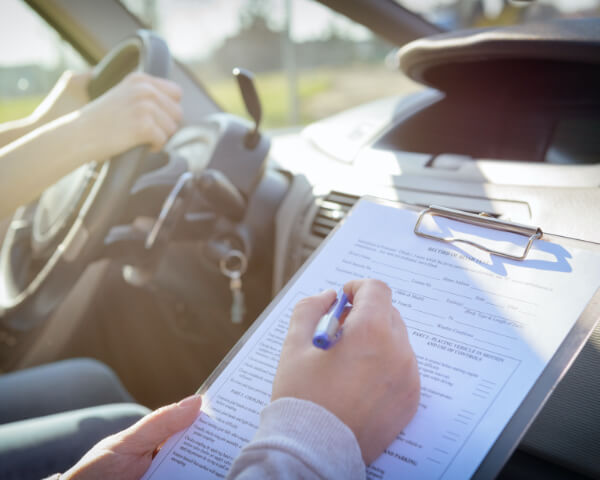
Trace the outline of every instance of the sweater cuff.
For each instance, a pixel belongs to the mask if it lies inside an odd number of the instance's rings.
[[[321,478],[330,479],[364,479],[366,474],[365,466],[357,440],[350,428],[325,408],[312,402],[295,398],[279,398],[263,409],[259,428],[252,442],[253,446],[272,448],[288,452],[300,459]]]

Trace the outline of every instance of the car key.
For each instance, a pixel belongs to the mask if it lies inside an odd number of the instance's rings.
[[[230,288],[232,296],[231,313],[231,320],[233,324],[238,324],[242,323],[245,312],[244,293],[242,289],[242,277],[247,267],[247,259],[243,252],[236,250],[230,250],[220,261],[220,269],[223,274],[230,279]]]

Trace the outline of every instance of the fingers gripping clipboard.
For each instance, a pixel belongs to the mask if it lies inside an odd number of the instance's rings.
[[[198,391],[204,394],[203,413],[191,428],[198,436],[191,435],[189,429],[172,438],[162,449],[144,478],[188,478],[176,476],[185,446],[195,438],[211,438],[211,450],[204,452],[202,441],[193,447],[207,457],[218,451],[221,469],[214,478],[227,474],[228,461],[238,454],[244,442],[219,439],[212,432],[234,431],[236,438],[251,438],[258,422],[259,404],[268,405],[278,354],[293,307],[299,299],[327,288],[337,288],[353,278],[377,278],[389,284],[394,302],[406,325],[421,375],[421,403],[416,416],[379,459],[367,468],[367,478],[488,479],[496,476],[526,430],[591,333],[600,313],[600,246],[544,233],[540,229],[515,225],[504,221],[440,208],[422,210],[413,206],[363,197],[328,236],[238,342]],[[194,468],[188,464],[184,470],[194,475]]]

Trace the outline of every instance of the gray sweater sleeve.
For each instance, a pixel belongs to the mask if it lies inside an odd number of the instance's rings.
[[[262,411],[258,430],[251,442],[244,447],[232,466],[227,476],[227,480],[272,479],[329,479],[365,480],[366,471],[359,446],[353,432],[333,414],[324,408],[309,401],[290,398],[282,398],[273,402]]]

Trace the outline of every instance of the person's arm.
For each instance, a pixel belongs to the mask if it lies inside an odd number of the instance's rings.
[[[0,149],[0,218],[36,198],[49,186],[84,163],[95,161],[104,161],[137,145],[148,144],[155,151],[160,149],[175,131],[181,119],[182,113],[180,104],[181,90],[176,84],[167,80],[152,77],[142,73],[134,73],[129,75],[119,84],[97,99],[80,109],[58,118],[32,131]]]
[[[23,136],[41,125],[41,123],[34,117],[31,115],[24,118],[8,121],[0,124],[0,147],[6,145]]]
[[[390,289],[381,282],[372,279],[348,282],[344,289],[354,306],[345,321],[342,339],[328,351],[320,350],[311,345],[316,324],[334,300],[335,292],[329,292],[300,301],[294,311],[273,385],[272,403],[264,409],[256,435],[235,460],[228,475],[228,480],[293,478],[352,479],[365,478],[365,465],[374,461],[410,421],[417,409],[420,392],[420,384],[416,359],[409,343],[406,328],[397,310],[392,306]]]
[[[309,401],[288,397],[277,399],[262,410],[261,414],[259,428],[251,442],[244,448],[233,464],[227,476],[229,480],[257,479],[304,479],[313,478],[333,480],[341,479],[350,480],[363,480],[365,476],[365,466],[356,437],[350,429],[333,414],[321,406]]]

